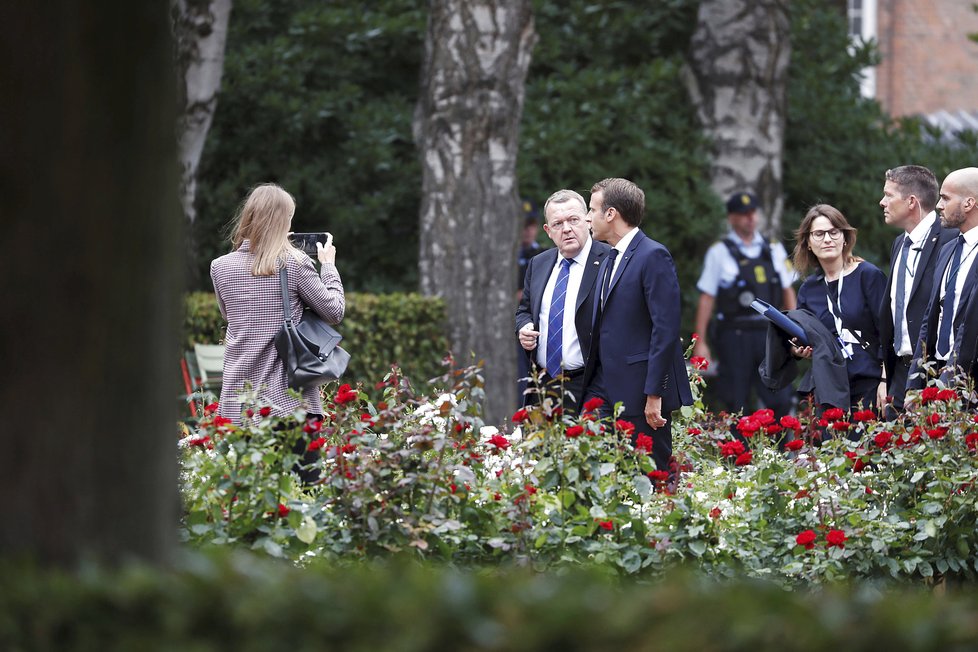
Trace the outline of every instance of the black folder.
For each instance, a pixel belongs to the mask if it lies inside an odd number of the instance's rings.
[[[797,339],[802,345],[809,346],[809,341],[805,332],[801,325],[783,313],[773,306],[764,301],[759,299],[752,300],[750,307],[756,311],[780,329],[785,332],[790,336]]]

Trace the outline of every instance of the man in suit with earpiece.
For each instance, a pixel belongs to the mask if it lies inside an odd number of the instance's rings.
[[[635,424],[634,438],[640,433],[653,437],[652,456],[657,468],[675,474],[672,460],[671,412],[693,402],[680,339],[681,308],[679,283],[672,256],[663,245],[645,235],[639,227],[645,212],[644,191],[627,179],[613,178],[598,182],[592,188],[588,215],[595,239],[607,241],[613,248],[602,266],[595,328],[586,376],[585,397],[596,396],[604,399],[608,408],[621,401],[624,405],[620,418]]]
[[[890,271],[886,294],[880,308],[879,330],[886,382],[879,391],[892,397],[892,407],[899,411],[903,409],[909,369],[920,334],[923,318],[933,289],[935,268],[941,248],[958,235],[958,228],[945,228],[937,218],[934,209],[938,201],[939,185],[935,176],[928,168],[915,165],[906,165],[887,170],[880,204],[886,224],[902,229],[892,244]],[[884,396],[879,396],[878,404],[884,404]]]
[[[556,246],[529,259],[524,282],[524,289],[515,317],[518,341],[530,360],[534,369],[543,371],[542,386],[529,385],[524,396],[524,405],[539,403],[541,395],[554,394],[567,414],[578,414],[583,397],[584,371],[591,342],[596,283],[599,267],[611,247],[591,239],[584,198],[573,190],[558,190],[544,204],[544,229]]]

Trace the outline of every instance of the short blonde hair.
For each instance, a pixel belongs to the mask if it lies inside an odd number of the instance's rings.
[[[253,255],[252,274],[256,276],[269,276],[277,273],[279,260],[289,254],[300,260],[302,253],[290,244],[288,235],[295,210],[295,201],[292,195],[276,184],[266,183],[253,188],[241,206],[233,221],[232,244],[234,249],[238,249],[245,239],[249,240],[251,251]]]

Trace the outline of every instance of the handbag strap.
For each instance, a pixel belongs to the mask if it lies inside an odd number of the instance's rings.
[[[283,304],[283,315],[284,321],[288,323],[292,321],[289,308],[288,297],[287,278],[288,280],[287,266],[284,261],[283,264],[279,271],[279,275],[281,288],[281,292]]]

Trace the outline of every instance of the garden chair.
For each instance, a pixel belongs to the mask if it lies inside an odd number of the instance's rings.
[[[194,351],[199,379],[199,386],[206,390],[219,395],[222,383],[223,365],[225,345],[194,344]]]

